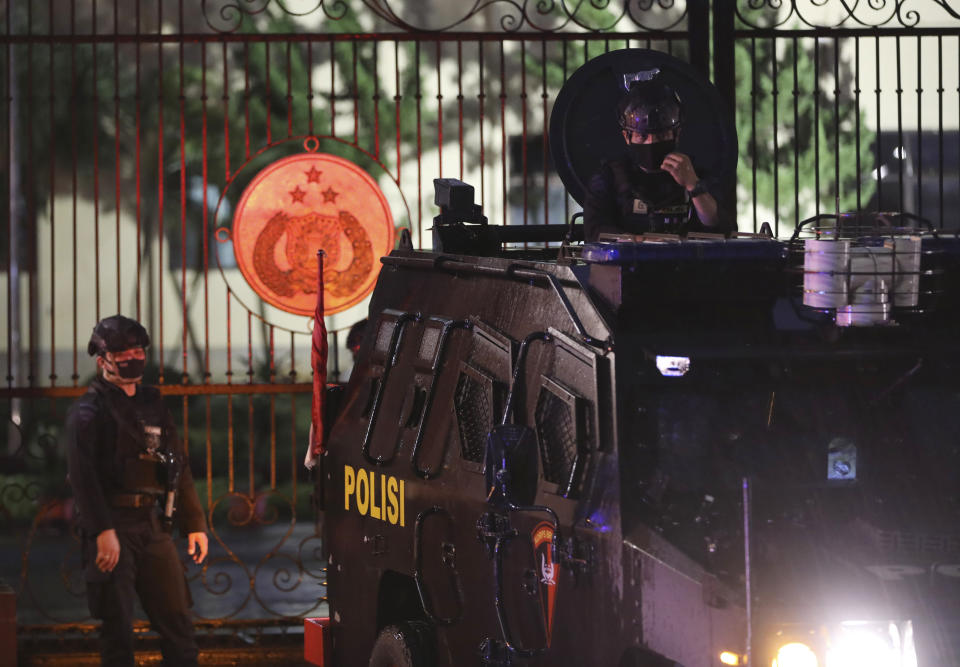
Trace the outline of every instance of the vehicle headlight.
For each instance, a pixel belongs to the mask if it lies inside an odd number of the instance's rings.
[[[894,623],[859,623],[849,622],[843,624],[833,635],[826,653],[826,667],[916,667],[916,656],[912,635],[912,626],[908,621],[904,626],[903,631]]]
[[[772,667],[818,667],[818,661],[816,655],[812,649],[805,644],[797,642],[791,642],[780,647],[775,658],[772,663]]]

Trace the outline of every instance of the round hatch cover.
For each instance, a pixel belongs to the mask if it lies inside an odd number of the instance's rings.
[[[569,193],[581,206],[590,178],[598,172],[603,161],[618,157],[626,152],[616,112],[617,104],[626,92],[624,76],[648,76],[654,70],[659,70],[656,77],[675,90],[682,101],[682,127],[676,149],[690,156],[702,176],[709,175],[727,186],[735,181],[738,151],[735,125],[717,89],[688,63],[662,52],[645,49],[625,49],[609,52],[589,61],[572,74],[560,91],[553,106],[550,123],[550,148],[555,167]]]

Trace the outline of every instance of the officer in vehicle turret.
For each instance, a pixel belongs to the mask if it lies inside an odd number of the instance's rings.
[[[585,240],[596,241],[601,233],[638,234],[649,232],[684,234],[690,231],[727,233],[733,230],[732,219],[718,203],[713,179],[697,170],[687,155],[675,150],[682,126],[682,105],[678,94],[658,77],[658,69],[624,77],[629,89],[617,106],[617,114],[626,148],[626,155],[605,162],[589,183],[584,204]]]
[[[195,489],[184,446],[178,437],[174,423],[156,388],[140,384],[145,364],[145,349],[150,342],[147,332],[137,321],[120,315],[105,318],[96,325],[88,345],[88,353],[96,356],[98,374],[84,395],[74,403],[68,415],[64,436],[71,484],[79,516],[89,609],[93,617],[101,619],[101,664],[134,666],[134,600],[137,595],[152,627],[159,634],[164,665],[196,665],[198,651],[189,607],[191,603],[182,565],[170,533],[174,519],[188,539],[188,552],[198,564],[205,559],[208,547],[205,517]]]

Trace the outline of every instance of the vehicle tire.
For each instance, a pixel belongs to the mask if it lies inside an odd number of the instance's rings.
[[[433,631],[430,625],[423,621],[408,621],[399,624],[385,627],[379,634],[371,652],[369,667],[433,667],[435,663],[433,647]]]

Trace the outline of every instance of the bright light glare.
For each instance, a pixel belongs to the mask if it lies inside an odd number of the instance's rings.
[[[897,629],[894,624],[885,634],[880,628],[845,626],[827,651],[826,662],[827,667],[902,667],[916,665],[916,659],[911,640],[905,643],[901,650],[901,641]]]
[[[733,652],[728,651],[724,651],[720,653],[720,662],[725,665],[731,665],[735,666],[740,665],[740,656]]]
[[[690,359],[687,357],[674,357],[657,355],[656,360],[657,367],[663,376],[668,377],[679,377],[684,375],[690,370]]]
[[[815,654],[807,645],[800,643],[790,643],[783,646],[778,650],[776,658],[772,661],[772,667],[818,667],[818,662]]]

